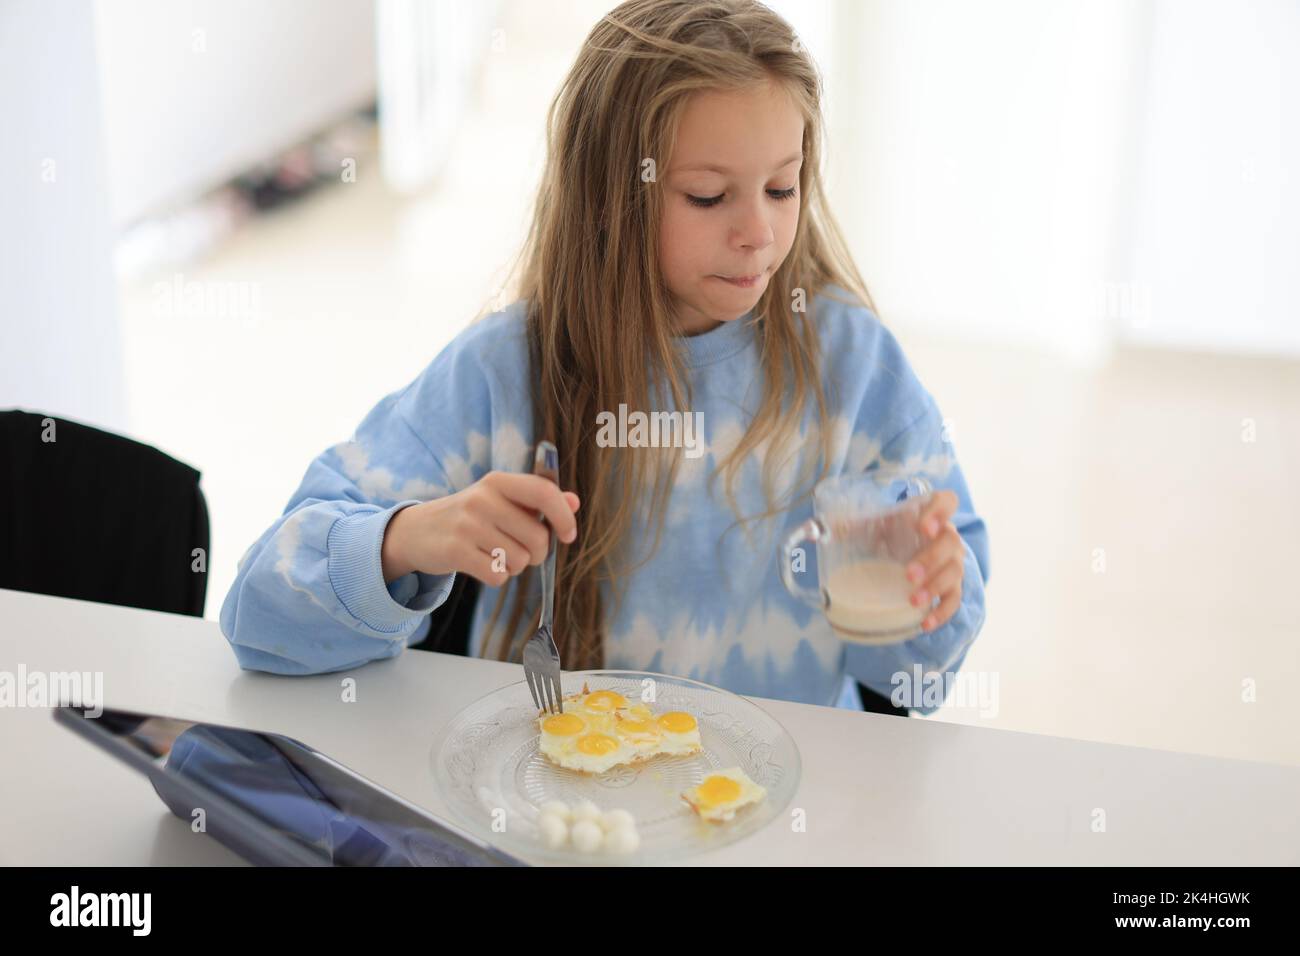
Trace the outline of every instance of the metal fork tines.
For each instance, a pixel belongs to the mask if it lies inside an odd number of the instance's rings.
[[[535,704],[538,708],[552,714],[562,713],[561,664],[560,657],[553,633],[556,545],[555,530],[548,522],[549,540],[547,556],[541,567],[542,610],[538,629],[525,645],[522,657],[527,682]],[[558,485],[558,452],[555,445],[547,440],[537,445],[533,473],[548,478]]]

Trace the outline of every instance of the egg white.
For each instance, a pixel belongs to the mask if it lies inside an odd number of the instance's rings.
[[[617,765],[639,763],[662,753],[675,756],[697,753],[702,749],[698,724],[688,731],[680,732],[670,731],[659,722],[660,715],[642,703],[632,703],[616,692],[607,690],[591,692],[584,686],[583,692],[566,696],[562,702],[562,713],[582,722],[581,728],[571,733],[554,733],[546,727],[551,715],[539,714],[539,751],[551,762],[561,767],[598,775]],[[587,734],[600,734],[615,739],[617,746],[605,753],[586,753],[579,749],[579,740]]]
[[[766,789],[749,778],[740,767],[735,767],[708,773],[700,784],[683,794],[683,798],[701,818],[710,822],[726,822],[732,820],[743,807],[760,802],[766,796]],[[707,801],[705,785],[709,779],[716,777],[723,777],[734,781],[739,786],[739,792],[734,798],[720,801]]]
[[[662,736],[659,752],[674,756],[691,754],[699,752],[702,748],[698,719],[690,730],[679,732],[670,730],[660,724]]]

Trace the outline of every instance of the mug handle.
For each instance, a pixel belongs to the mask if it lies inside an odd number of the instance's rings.
[[[779,568],[783,584],[792,595],[819,609],[825,609],[827,601],[824,591],[819,587],[815,589],[798,584],[793,578],[792,565],[793,552],[798,545],[805,541],[813,543],[830,539],[830,533],[827,527],[814,517],[807,520],[791,532],[782,542]]]
[[[924,474],[916,473],[898,480],[905,486],[905,500],[910,500],[930,494],[934,489],[932,484]]]

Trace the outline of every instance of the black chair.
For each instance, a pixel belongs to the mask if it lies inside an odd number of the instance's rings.
[[[467,656],[472,620],[480,586],[478,581],[464,574],[458,574],[446,602],[433,612],[433,620],[426,638],[411,648]],[[858,683],[858,689],[863,701],[863,712],[908,716],[909,712],[906,707],[897,707],[887,698]]]
[[[481,585],[477,580],[465,574],[456,574],[452,588],[445,602],[432,612],[432,621],[429,632],[423,640],[409,647],[413,649],[468,656],[473,614]]]
[[[147,445],[73,421],[21,410],[0,411],[0,584],[3,588],[194,616],[203,616],[210,550],[208,509],[199,484],[201,472]]]
[[[908,708],[897,706],[887,697],[879,694],[865,686],[860,682],[856,682],[862,701],[863,712],[901,716],[906,717],[910,715]]]

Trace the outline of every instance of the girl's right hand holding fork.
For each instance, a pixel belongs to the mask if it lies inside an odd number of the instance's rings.
[[[563,492],[549,479],[535,475],[491,471],[463,491],[400,509],[388,522],[382,543],[381,558],[385,584],[414,571],[435,575],[462,572],[490,586],[499,587],[530,565],[539,565],[545,560],[549,546],[549,528],[536,517],[542,512],[560,541],[571,544],[577,533],[575,514],[581,503],[574,492]]]

